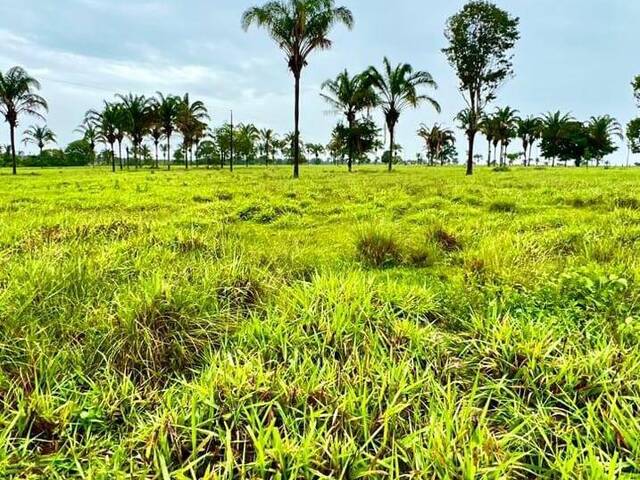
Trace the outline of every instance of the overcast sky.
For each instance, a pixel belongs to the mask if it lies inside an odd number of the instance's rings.
[[[104,99],[112,99],[115,92],[135,92],[150,95],[157,91],[179,94],[187,92],[205,102],[216,125],[225,121],[232,107],[237,121],[273,128],[282,133],[292,130],[293,82],[282,55],[263,30],[241,31],[240,14],[257,0],[0,0],[0,69],[21,64],[44,85],[42,92],[51,105],[47,120],[63,145],[79,136],[74,131],[87,109],[99,107]],[[629,83],[639,71],[637,48],[640,43],[640,0],[501,0],[496,2],[521,19],[521,39],[515,51],[515,77],[500,90],[496,106],[510,105],[525,115],[560,109],[586,120],[590,115],[612,114],[624,123],[637,114]],[[331,51],[315,53],[303,75],[301,131],[305,142],[326,143],[337,118],[327,114],[327,108],[318,95],[321,83],[347,67],[351,73],[380,63],[386,54],[393,63],[408,62],[433,74],[440,88],[431,94],[443,105],[439,116],[426,106],[401,116],[397,139],[411,158],[423,147],[414,134],[420,122],[454,125],[453,117],[464,105],[457,88],[457,81],[440,50],[446,45],[443,32],[446,19],[464,5],[464,0],[341,0],[354,12],[356,24],[352,32],[339,27],[333,32],[334,46]],[[6,123],[0,130],[0,144],[9,143]],[[618,161],[626,160],[626,146],[614,158]],[[21,131],[34,121],[22,118]],[[461,144],[458,151],[462,156],[466,148]]]

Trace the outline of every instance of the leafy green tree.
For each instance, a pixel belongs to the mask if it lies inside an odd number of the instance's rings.
[[[41,126],[33,125],[23,132],[24,138],[23,142],[26,144],[31,144],[36,145],[39,149],[39,155],[42,156],[44,147],[49,143],[56,143],[56,136],[53,131],[46,126]]]
[[[358,114],[377,105],[378,99],[367,76],[363,73],[351,77],[346,69],[338,75],[335,80],[328,80],[323,83],[321,88],[327,93],[321,93],[321,97],[330,105],[335,113],[343,114],[346,118],[349,128],[354,128]],[[352,165],[355,151],[349,149],[348,154],[348,171],[352,172]]]
[[[210,139],[208,139],[203,141],[198,145],[196,153],[196,158],[204,158],[206,161],[207,169],[212,164],[219,154],[218,148],[216,142]]]
[[[12,166],[12,174],[17,175],[17,165],[15,135],[15,130],[18,125],[19,116],[25,115],[32,116],[44,120],[42,113],[48,111],[48,105],[44,98],[34,92],[41,88],[39,82],[28,74],[23,68],[17,66],[11,68],[5,73],[0,72],[0,113],[4,116],[5,120],[9,125],[10,131]]]
[[[614,142],[615,137],[620,140],[624,139],[622,128],[618,121],[614,118],[608,115],[591,117],[586,126],[588,141],[588,145],[587,158],[596,160],[596,167],[598,167],[603,158],[618,150],[618,146]]]
[[[103,141],[103,138],[97,124],[90,117],[85,117],[83,122],[75,131],[82,134],[83,138],[89,145],[91,149],[91,155],[92,163],[95,164],[95,149],[98,142]]]
[[[245,32],[252,25],[264,28],[285,54],[289,68],[294,77],[294,92],[295,102],[294,113],[293,174],[294,178],[299,178],[300,149],[299,151],[300,83],[302,70],[307,65],[310,54],[316,50],[326,50],[332,46],[332,41],[328,37],[331,30],[337,23],[341,23],[351,29],[354,22],[352,12],[345,7],[336,7],[334,0],[278,0],[270,1],[259,7],[253,7],[245,11],[242,17],[242,25]]]
[[[473,174],[474,145],[475,139],[486,105],[495,99],[497,89],[513,74],[511,51],[519,38],[518,26],[520,19],[512,17],[505,11],[485,0],[474,0],[467,3],[460,12],[454,15],[448,20],[445,35],[450,45],[443,50],[450,64],[454,69],[459,80],[460,89],[467,104],[468,113],[466,133],[468,140],[467,176]]]
[[[94,155],[94,150],[89,142],[83,138],[83,139],[74,141],[69,144],[65,150],[66,164],[73,166],[83,166],[93,161]]]
[[[628,123],[626,133],[627,139],[632,153],[636,154],[640,153],[640,118],[635,118]]]
[[[415,71],[410,64],[398,64],[394,69],[386,56],[383,61],[383,69],[381,73],[374,67],[370,67],[367,73],[368,80],[375,90],[378,96],[378,104],[382,109],[390,136],[390,158],[394,158],[395,138],[395,128],[399,120],[402,111],[408,108],[416,108],[423,102],[429,103],[436,111],[440,112],[440,105],[430,96],[418,92],[421,87],[437,88],[437,84],[429,73],[425,71]],[[388,170],[391,171],[393,162],[388,162]]]
[[[347,155],[351,152],[353,160],[359,163],[369,163],[368,154],[383,146],[380,137],[380,128],[368,117],[355,119],[351,126],[340,123],[335,127],[332,137],[336,144],[329,147],[336,150],[341,158]],[[343,150],[341,153],[339,149]]]

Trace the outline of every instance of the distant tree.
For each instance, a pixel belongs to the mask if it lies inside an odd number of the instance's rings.
[[[9,125],[10,131],[12,166],[12,174],[17,175],[17,162],[16,153],[15,130],[17,128],[19,117],[23,115],[32,116],[44,120],[42,113],[48,111],[48,105],[44,98],[33,92],[40,90],[40,83],[20,67],[16,66],[11,68],[5,73],[0,72],[0,113],[4,116],[5,120]]]
[[[428,159],[431,166],[437,161],[439,161],[441,165],[444,165],[447,159],[443,153],[447,151],[448,145],[455,144],[455,135],[452,130],[442,127],[436,123],[430,128],[423,124],[421,124],[416,134],[424,141]]]
[[[386,56],[383,61],[383,69],[381,73],[374,67],[370,67],[367,73],[368,79],[378,95],[378,104],[382,109],[390,136],[390,158],[394,159],[395,137],[395,128],[399,120],[402,111],[408,108],[416,108],[423,102],[429,103],[436,111],[440,113],[440,105],[431,97],[418,92],[421,87],[437,88],[437,84],[429,73],[425,71],[415,71],[410,64],[400,64],[393,68]],[[393,162],[388,162],[388,170],[391,171]]]
[[[103,141],[103,138],[97,124],[93,119],[89,117],[85,117],[84,121],[81,124],[75,131],[81,133],[84,139],[89,145],[91,149],[91,163],[95,165],[95,149],[98,142]]]
[[[466,133],[468,140],[467,176],[473,174],[474,142],[486,105],[495,99],[496,92],[503,82],[513,74],[511,51],[519,38],[518,25],[520,19],[512,17],[505,11],[485,0],[474,0],[467,3],[460,12],[451,17],[448,21],[445,33],[449,46],[443,50],[450,64],[454,68],[460,83],[460,89],[467,104],[468,118]]]
[[[115,161],[115,144],[118,139],[118,131],[124,120],[121,106],[118,104],[110,103],[105,101],[104,106],[102,111],[90,110],[85,114],[85,121],[96,125],[98,131],[100,136],[110,147],[112,171],[115,172],[116,168]],[[120,166],[122,170],[122,163],[120,159]]]
[[[272,129],[263,129],[259,131],[260,136],[261,146],[261,150],[264,155],[265,165],[269,165],[269,161],[273,156],[275,152],[277,141],[277,137],[275,133]]]
[[[640,153],[640,118],[635,118],[628,123],[627,127],[626,134],[630,149],[632,153],[636,154]]]
[[[307,152],[312,155],[315,161],[315,164],[319,164],[321,163],[320,156],[324,153],[325,149],[323,145],[319,144],[312,143],[308,143],[305,148]]]
[[[218,157],[219,153],[217,145],[215,141],[208,139],[201,142],[198,146],[196,153],[196,158],[205,158],[207,169],[213,163],[214,159]]]
[[[587,137],[588,140],[587,159],[593,159],[596,163],[596,167],[598,167],[603,158],[618,150],[618,146],[614,142],[615,137],[620,140],[624,139],[622,128],[618,121],[614,118],[608,115],[592,117],[586,125]]]
[[[541,121],[538,117],[529,117],[517,121],[517,136],[521,139],[523,150],[523,166],[530,166],[531,162],[531,152],[536,141],[540,138],[541,132]]]
[[[242,25],[245,31],[253,24],[266,29],[285,55],[290,69],[294,77],[295,91],[293,156],[293,178],[299,178],[300,152],[299,148],[300,81],[302,70],[307,65],[310,54],[316,50],[329,49],[332,45],[332,41],[327,37],[335,24],[341,23],[351,29],[354,22],[352,12],[345,7],[335,7],[335,0],[283,0],[279,1],[270,1],[260,7],[253,7],[244,12],[242,19]]]
[[[192,151],[197,138],[206,130],[206,125],[204,121],[210,118],[203,102],[199,101],[191,102],[188,92],[179,102],[176,123],[177,130],[179,130],[183,137],[183,142],[185,169],[188,169],[189,159],[189,155]]]
[[[321,93],[322,98],[331,106],[334,112],[342,114],[346,117],[347,123],[349,128],[354,128],[358,115],[364,111],[376,106],[378,99],[376,94],[372,87],[366,74],[359,74],[351,77],[346,69],[338,75],[335,80],[329,80],[323,83],[321,88],[327,93]],[[348,171],[351,172],[355,152],[351,148],[348,152]]]
[[[570,114],[563,114],[559,111],[552,113],[550,112],[544,115],[541,120],[541,142],[540,146],[542,154],[545,158],[552,160],[552,166],[555,166],[555,162],[560,156],[564,139],[564,132],[569,124],[576,121]]]
[[[497,137],[500,142],[501,147],[500,158],[500,163],[502,166],[506,165],[507,154],[508,147],[517,134],[517,129],[520,119],[517,113],[519,112],[509,107],[497,108],[494,115],[494,119],[496,123],[496,129]]]
[[[249,164],[249,161],[254,159],[257,145],[260,139],[260,131],[254,124],[240,124],[237,128],[237,141],[235,142],[237,153],[244,158],[246,168]]]
[[[56,137],[53,131],[46,126],[41,126],[33,125],[23,132],[24,138],[23,142],[26,144],[35,144],[39,149],[39,155],[42,156],[44,147],[49,143],[56,143]]]
[[[90,144],[85,138],[80,140],[77,140],[70,143],[65,150],[66,164],[73,166],[83,166],[93,161],[95,153]]]
[[[142,95],[135,95],[131,93],[125,95],[115,95],[122,102],[124,118],[125,118],[126,132],[130,138],[133,149],[134,163],[136,168],[139,166],[138,155],[140,147],[152,124],[153,118],[153,100]]]
[[[495,117],[492,115],[484,114],[478,126],[479,131],[484,135],[487,141],[488,148],[487,157],[487,166],[490,166],[492,162],[492,145],[494,148],[494,155],[497,148],[499,141],[499,136],[497,123]]]
[[[178,116],[180,109],[180,98],[174,95],[165,96],[160,92],[156,92],[157,97],[152,100],[154,109],[156,113],[156,120],[161,126],[162,134],[166,140],[165,158],[167,163],[167,170],[170,170],[171,166],[170,158],[171,144],[171,137],[175,130]]]

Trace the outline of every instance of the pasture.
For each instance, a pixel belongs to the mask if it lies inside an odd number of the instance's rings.
[[[348,175],[343,168],[306,166],[301,180],[292,183],[289,168],[239,167],[233,173],[210,169],[110,172],[105,168],[20,170],[20,176],[0,176],[0,478],[96,479],[305,478],[634,478],[640,471],[640,169],[519,168],[503,173],[480,167],[474,177],[464,177],[462,168],[398,167],[392,174],[370,165]]]

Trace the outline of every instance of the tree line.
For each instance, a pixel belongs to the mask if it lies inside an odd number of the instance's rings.
[[[174,162],[183,162],[186,169],[204,159],[208,165],[215,163],[233,169],[234,161],[275,163],[277,153],[292,161],[294,178],[299,177],[299,165],[310,158],[318,162],[324,152],[346,163],[350,172],[354,163],[368,162],[370,153],[382,148],[381,131],[371,117],[376,108],[383,114],[388,143],[381,158],[391,172],[393,164],[399,162],[396,131],[403,111],[426,104],[440,112],[440,104],[427,92],[439,87],[429,72],[415,69],[410,63],[393,64],[385,56],[380,69],[374,66],[354,75],[345,70],[322,85],[322,97],[335,113],[344,117],[336,125],[327,145],[302,143],[299,126],[301,77],[313,52],[332,48],[331,31],[339,23],[352,30],[355,18],[348,8],[335,5],[335,0],[274,0],[245,10],[241,20],[244,31],[254,26],[265,30],[283,52],[294,81],[294,130],[281,139],[272,129],[260,129],[251,123],[234,125],[232,120],[215,129],[208,126],[210,116],[203,102],[184,96],[157,94],[151,97],[136,94],[116,95],[114,101],[105,101],[101,109],[88,110],[78,130],[83,138],[69,145],[64,153],[76,159],[84,153],[89,162],[109,162],[114,170],[151,164],[158,169],[162,160],[168,170]],[[538,117],[521,117],[512,107],[496,108],[492,114],[488,110],[497,99],[497,91],[513,74],[513,50],[519,38],[519,19],[487,0],[471,0],[446,22],[445,35],[448,45],[442,51],[459,79],[459,88],[467,106],[454,118],[467,137],[467,174],[472,175],[474,166],[483,158],[474,150],[478,134],[484,135],[488,145],[486,164],[503,168],[520,158],[525,166],[531,164],[533,147],[537,144],[542,155],[552,163],[574,161],[577,166],[592,161],[599,165],[604,157],[617,149],[615,138],[623,138],[622,126],[612,117],[605,115],[581,122],[568,113],[554,112]],[[15,67],[4,73],[0,72],[0,110],[10,128],[9,158],[15,175],[17,163],[15,134],[19,117],[30,116],[43,120],[48,107],[46,100],[37,94],[41,84],[20,67]],[[428,165],[457,163],[454,131],[437,123],[431,126],[421,124],[416,134],[423,140]],[[56,142],[56,136],[47,126],[33,125],[24,131],[23,143],[37,145],[42,161],[45,146]],[[639,118],[629,123],[626,133],[632,151],[640,154],[640,122]],[[640,75],[632,84],[640,107]],[[523,150],[509,153],[509,147],[518,139]],[[108,148],[96,157],[95,149],[100,142]],[[172,155],[172,141],[177,135],[182,139]]]

